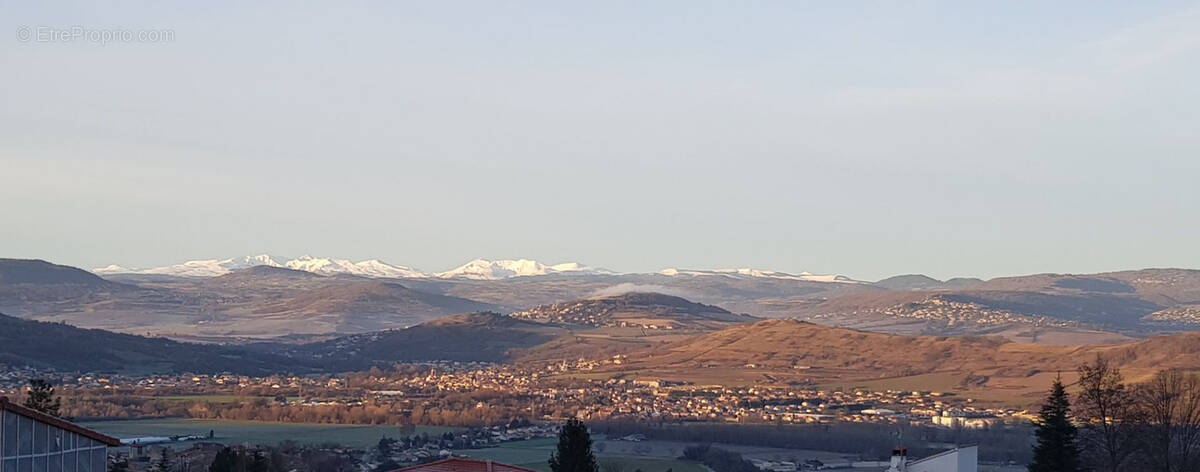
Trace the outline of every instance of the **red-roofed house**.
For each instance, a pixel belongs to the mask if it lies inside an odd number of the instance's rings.
[[[391,472],[536,472],[534,470],[486,460],[459,458],[449,458],[442,460],[398,469]]]

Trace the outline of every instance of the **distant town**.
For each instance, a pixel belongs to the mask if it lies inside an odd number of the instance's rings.
[[[751,424],[866,423],[921,425],[949,428],[984,428],[1008,425],[1028,425],[1035,415],[1028,410],[979,406],[973,399],[936,391],[823,390],[804,386],[742,386],[696,385],[649,378],[591,380],[568,377],[573,371],[588,371],[590,363],[560,364],[537,370],[476,363],[441,362],[405,365],[392,372],[379,371],[326,376],[151,375],[143,376],[60,373],[26,368],[9,368],[0,373],[0,393],[17,396],[28,378],[49,378],[73,395],[63,408],[77,418],[141,418],[163,416],[213,417],[278,421],[272,414],[288,418],[373,424],[481,425],[493,418],[515,417],[554,422],[568,417],[595,420],[743,423]],[[103,406],[120,397],[137,398],[147,406],[110,412]],[[445,411],[461,406],[465,394],[471,394],[468,408],[448,417]],[[173,400],[168,408],[155,407],[155,399]],[[300,413],[309,408],[311,415]]]

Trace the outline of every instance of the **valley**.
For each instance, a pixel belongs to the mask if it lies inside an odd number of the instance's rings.
[[[212,276],[183,276],[154,271],[100,275],[40,261],[0,260],[0,301],[11,338],[0,351],[0,362],[69,371],[140,373],[338,373],[429,361],[531,366],[565,379],[652,379],[696,385],[791,385],[891,389],[933,385],[994,405],[1028,405],[1058,372],[1069,379],[1076,366],[1098,356],[1115,359],[1131,379],[1143,379],[1164,368],[1200,369],[1195,337],[1185,316],[1200,298],[1200,271],[1158,269],[1089,275],[1038,275],[987,280],[960,279],[944,282],[920,276],[902,276],[871,283],[840,276],[796,275],[754,270],[702,271],[673,269],[651,274],[626,274],[525,261],[471,262],[461,276],[429,274],[400,278],[334,272],[321,266],[252,265]],[[78,339],[61,355],[47,355],[46,347],[23,339]],[[183,263],[189,271],[206,264]]]

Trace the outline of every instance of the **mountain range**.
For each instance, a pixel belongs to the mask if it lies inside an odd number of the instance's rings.
[[[438,277],[390,278],[337,273],[326,275],[264,263],[209,277],[137,274],[97,275],[80,269],[37,260],[0,259],[0,311],[15,316],[0,316],[0,363],[85,371],[166,372],[313,373],[386,367],[398,362],[443,360],[548,365],[583,362],[594,366],[591,374],[616,378],[648,377],[717,384],[774,382],[883,389],[957,391],[984,401],[1024,405],[1035,401],[1055,375],[1070,376],[1076,366],[1100,354],[1118,364],[1133,382],[1166,367],[1200,369],[1200,331],[1200,309],[1200,270],[1152,269],[1080,275],[1054,274],[941,281],[913,273],[880,281],[818,280],[742,271],[685,271],[645,274],[555,273],[497,278]]]
[[[66,322],[82,327],[210,342],[235,342],[283,337],[306,340],[408,327],[446,316],[470,312],[522,313],[541,307],[634,292],[661,294],[760,318],[786,318],[875,332],[910,335],[997,335],[1015,341],[1046,344],[1118,343],[1154,335],[1200,329],[1200,271],[1181,269],[1150,269],[1092,274],[1038,274],[981,280],[964,278],[941,281],[915,273],[872,282],[840,277],[746,269],[714,270],[669,270],[653,273],[619,274],[576,264],[549,266],[531,261],[473,261],[459,270],[419,277],[379,277],[372,261],[335,263],[315,258],[284,260],[265,255],[181,266],[217,268],[226,273],[216,276],[176,276],[160,272],[95,274],[42,261],[0,259],[0,311],[22,318]],[[361,274],[342,272],[358,266]],[[626,321],[626,325],[659,325]]]
[[[261,343],[238,346],[187,343],[0,316],[0,364],[25,365],[68,371],[140,373],[169,372],[268,374],[358,371],[405,362],[454,361],[509,363],[534,367],[590,363],[589,376],[596,378],[648,378],[719,385],[784,384],[884,390],[928,390],[955,392],[989,404],[1025,406],[1038,402],[1049,382],[1060,375],[1072,382],[1074,368],[1101,355],[1120,368],[1130,382],[1140,382],[1164,368],[1200,369],[1200,332],[1162,336],[1116,344],[1082,345],[1044,345],[1017,342],[994,336],[906,336],[830,327],[801,321],[734,318],[722,326],[698,327],[695,332],[635,329],[620,326],[577,323],[570,315],[616,305],[625,313],[683,322],[696,315],[729,314],[704,305],[659,294],[633,293],[537,308],[535,312],[553,315],[535,320],[489,312],[454,315],[406,328],[351,335],[301,344]]]
[[[162,275],[189,277],[212,277],[225,275],[238,270],[256,266],[281,267],[324,275],[347,274],[386,278],[425,277],[425,273],[403,266],[391,265],[378,260],[367,260],[355,263],[345,259],[317,258],[306,255],[292,260],[264,254],[225,259],[194,260],[172,265],[152,268],[133,268],[114,265],[93,269],[92,272],[101,275],[129,274]]]
[[[282,267],[325,275],[346,274],[380,278],[459,278],[479,280],[495,280],[519,277],[559,274],[584,275],[618,274],[607,269],[593,267],[575,262],[548,264],[526,259],[502,260],[474,259],[458,267],[442,272],[424,272],[405,266],[389,264],[376,259],[353,262],[347,259],[319,258],[307,255],[293,259],[264,254],[221,259],[194,260],[172,265],[148,268],[133,268],[115,264],[91,270],[101,276],[122,274],[163,275],[190,277],[212,277],[259,265]],[[739,269],[691,270],[671,268],[659,272],[665,276],[692,276],[715,275],[735,277],[760,277],[829,282],[855,282],[850,278],[838,275],[792,274],[767,270],[743,268]]]
[[[287,336],[300,338],[325,337],[403,327],[454,314],[486,310],[510,312],[510,308],[407,287],[398,279],[370,278],[341,274],[326,276],[304,271],[264,265],[254,266],[213,277],[182,277],[157,275],[111,275],[111,281],[82,270],[40,261],[0,259],[0,311],[13,316],[135,334],[165,336],[179,340],[230,342]]]

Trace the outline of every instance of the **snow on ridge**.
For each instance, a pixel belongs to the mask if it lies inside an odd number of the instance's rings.
[[[169,266],[150,268],[135,268],[116,265],[93,269],[94,273],[101,275],[124,274],[152,274],[197,277],[212,277],[259,265],[288,268],[323,275],[347,274],[378,278],[425,278],[429,277],[474,279],[479,280],[494,280],[516,277],[567,273],[590,274],[609,274],[613,272],[573,262],[548,265],[529,259],[503,260],[476,259],[449,271],[433,274],[425,273],[410,267],[389,264],[377,259],[373,259],[356,262],[346,259],[315,257],[307,255],[291,259],[261,255],[224,259],[195,260]]]
[[[323,258],[306,255],[292,259],[276,257],[266,254],[224,259],[195,260],[169,266],[150,268],[132,268],[115,264],[93,269],[93,273],[100,275],[125,274],[147,274],[198,277],[210,277],[224,275],[234,271],[261,265],[281,267],[324,275],[346,274],[377,278],[424,278],[433,277],[447,279],[498,280],[516,277],[537,276],[560,274],[597,275],[618,274],[612,271],[575,262],[568,262],[550,265],[527,259],[505,259],[499,260],[475,259],[448,271],[433,273],[426,273],[406,266],[392,265],[376,259],[353,262],[347,259]],[[685,276],[722,276],[736,278],[761,278],[834,283],[862,283],[845,276],[832,274],[823,275],[804,272],[797,274],[750,268],[738,268],[703,270],[667,268],[657,274],[674,277]]]
[[[672,277],[685,276],[723,276],[737,278],[766,278],[833,283],[861,283],[861,282],[842,275],[831,274],[825,275],[802,272],[798,274],[793,274],[775,271],[750,268],[742,268],[699,270],[668,268],[659,272],[659,274]]]
[[[94,269],[93,272],[101,275],[120,274],[140,274],[169,275],[195,277],[209,277],[223,275],[238,270],[260,265],[267,265],[275,267],[282,266],[272,256],[265,254],[222,259],[195,260],[168,266],[144,269],[123,267],[115,264],[106,267]]]
[[[518,277],[568,273],[591,274],[609,274],[613,272],[603,269],[595,268],[574,262],[556,264],[548,266],[539,262],[526,259],[500,260],[475,259],[461,266],[451,270],[434,274],[437,278],[462,278],[480,280],[494,280]]]
[[[99,275],[118,274],[125,273],[129,273],[138,269],[127,268],[116,264],[111,264],[104,267],[92,269],[92,272]]]
[[[168,266],[144,269],[123,267],[115,264],[101,268],[93,269],[94,273],[101,275],[122,274],[152,274],[197,277],[213,277],[256,266],[284,267],[324,275],[348,274],[372,277],[394,278],[401,277],[428,277],[424,273],[408,267],[390,265],[378,260],[369,260],[355,263],[345,259],[317,258],[307,255],[294,259],[277,258],[266,254],[219,260],[196,260]]]

